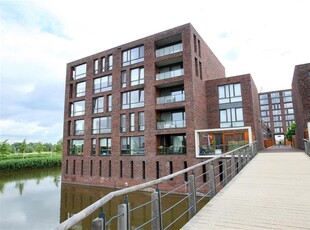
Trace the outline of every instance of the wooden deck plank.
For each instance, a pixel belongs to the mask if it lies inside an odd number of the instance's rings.
[[[278,149],[272,148],[261,152],[225,187],[202,209],[182,228],[183,230],[208,229],[306,229],[310,230],[310,158],[303,152],[299,150],[282,148]]]

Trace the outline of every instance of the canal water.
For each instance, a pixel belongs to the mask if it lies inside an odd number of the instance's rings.
[[[70,216],[80,211],[110,192],[115,191],[109,188],[82,186],[66,184],[61,184],[61,177],[60,168],[32,170],[5,173],[0,173],[0,230],[26,229],[33,230],[51,229],[68,218]],[[148,205],[131,212],[131,226],[138,226],[146,221],[151,219],[151,207]],[[136,207],[143,203],[150,201],[151,195],[149,192],[138,192],[129,194],[128,198],[131,208]],[[118,205],[124,202],[124,197],[117,197],[102,207],[108,221],[112,216],[117,214],[117,209]],[[168,212],[163,216],[164,228],[173,219],[177,218],[187,208],[187,204],[183,202]],[[180,195],[170,195],[162,198],[163,210],[165,210],[185,197]],[[99,215],[100,209],[79,223],[72,229],[90,229],[91,221]],[[180,229],[187,221],[189,216],[185,215],[178,222],[168,229]],[[116,229],[116,218],[108,227],[108,229]],[[208,201],[202,201],[199,208],[201,208]],[[146,225],[143,229],[150,229],[150,225]]]

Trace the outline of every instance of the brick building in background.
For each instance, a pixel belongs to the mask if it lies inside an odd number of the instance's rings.
[[[293,109],[292,89],[287,89],[285,90],[273,91],[261,93],[259,94],[260,112],[262,122],[266,123],[269,128],[270,126],[271,134],[272,144],[279,144],[280,142],[285,145],[285,138],[284,134],[286,133],[287,129],[291,124],[295,122],[294,107]]]
[[[310,122],[310,63],[305,64],[297,65],[296,64],[293,77],[292,82],[292,90],[294,109],[296,111],[295,115],[296,125],[296,144],[298,148],[304,149],[303,139],[308,138],[309,140],[309,131],[307,127],[307,123]]]
[[[220,101],[214,97],[221,97],[221,89],[217,87],[218,83],[223,84],[241,84],[242,100],[242,121],[238,120],[237,126],[248,125],[252,126],[254,130],[254,140],[262,141],[259,135],[259,113],[255,111],[257,100],[257,90],[250,76],[242,76],[231,78],[225,78],[225,69],[191,24],[186,24],[181,26],[110,49],[67,64],[64,124],[64,148],[62,170],[62,182],[96,185],[111,187],[123,187],[125,183],[132,185],[155,179],[188,167],[203,160],[196,157],[195,148],[195,130],[218,126],[220,128],[219,116],[206,109]],[[182,177],[179,181],[175,180],[168,182],[172,184],[184,181]],[[237,114],[240,119],[240,101]],[[212,96],[208,90],[212,84],[212,92]],[[213,97],[209,102],[208,97]]]

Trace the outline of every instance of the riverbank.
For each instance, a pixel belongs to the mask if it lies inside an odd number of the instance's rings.
[[[62,155],[58,153],[45,153],[41,154],[11,154],[3,156],[0,157],[0,172],[12,171],[24,169],[35,169],[51,167],[61,166]]]

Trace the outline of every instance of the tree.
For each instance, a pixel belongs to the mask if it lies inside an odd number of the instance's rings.
[[[285,134],[285,135],[287,139],[287,140],[292,141],[292,136],[295,135],[296,125],[296,123],[292,123],[290,127],[288,127],[288,129],[286,133]]]
[[[44,145],[40,142],[36,145],[36,146],[35,150],[39,153],[43,152],[45,149]]]
[[[10,145],[6,142],[9,140],[6,140],[0,143],[0,154],[8,154],[10,151]]]
[[[56,143],[53,147],[53,151],[58,153],[62,153],[63,145],[63,140],[62,139],[58,141],[57,144]]]
[[[21,153],[25,153],[26,151],[27,145],[26,140],[25,138],[21,144],[20,142],[19,149],[20,154]]]

